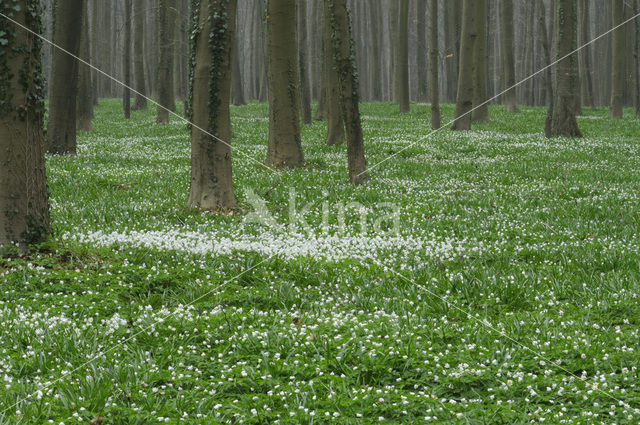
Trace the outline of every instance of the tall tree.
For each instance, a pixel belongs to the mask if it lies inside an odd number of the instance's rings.
[[[463,7],[462,26],[458,80],[457,97],[456,101],[455,118],[452,126],[452,130],[471,130],[471,119],[470,112],[473,106],[474,90],[474,48],[475,41],[478,36],[477,32],[475,0],[463,0]]]
[[[50,232],[48,194],[46,185],[45,148],[43,132],[44,98],[44,82],[41,66],[41,41],[35,34],[43,34],[41,19],[42,13],[39,0],[20,0],[0,3],[0,12],[34,32],[24,31],[6,19],[0,19],[0,33],[4,42],[0,44],[0,148],[2,155],[0,170],[0,245],[16,244],[24,250],[27,244],[45,241]]]
[[[307,13],[306,2],[302,1],[297,4],[298,8],[298,61],[300,81],[299,94],[302,122],[306,125],[310,125],[312,121],[311,101],[310,86],[307,68],[307,48],[308,42]]]
[[[134,27],[133,52],[134,50],[133,63],[134,86],[136,93],[134,103],[132,107],[133,110],[147,110],[145,75],[145,65],[144,54],[145,48],[144,44],[145,24],[144,0],[133,0],[133,17]]]
[[[90,2],[91,8],[91,22],[89,34],[90,34],[90,55],[92,59],[92,65],[96,67],[99,66],[98,61],[98,45],[97,41],[99,28],[98,26],[99,8],[97,0],[93,0]],[[92,71],[91,78],[93,97],[93,101],[94,107],[98,105],[99,94],[98,73],[95,68]]]
[[[436,130],[440,128],[441,124],[439,101],[438,80],[439,80],[438,71],[438,58],[439,54],[438,39],[438,0],[430,0],[430,24],[429,57],[429,86],[431,105],[431,123],[432,129]]]
[[[340,82],[334,59],[334,49],[332,41],[333,32],[331,17],[326,14],[330,11],[325,5],[323,12],[323,24],[322,29],[323,35],[324,63],[324,76],[327,128],[327,136],[325,142],[328,145],[335,145],[342,144],[345,140],[345,129],[342,111],[340,91]],[[322,4],[326,0],[321,0]]]
[[[474,20],[476,27],[476,38],[474,39],[473,58],[474,65],[473,66],[473,105],[472,120],[477,121],[489,121],[487,82],[487,9],[486,0],[474,0],[475,12],[476,16]]]
[[[175,106],[173,74],[173,41],[171,36],[172,32],[170,26],[171,12],[175,13],[176,0],[158,0],[157,20],[158,32],[159,54],[157,72],[157,80],[158,102],[156,122],[160,124],[167,124],[169,121],[169,111],[175,111]]]
[[[191,170],[190,191],[188,203],[189,207],[212,211],[228,210],[236,207],[232,178],[231,148],[229,143],[232,135],[229,105],[230,101],[232,54],[236,18],[237,0],[201,0],[198,8],[192,8],[192,21],[194,25],[192,33],[192,52],[196,53],[190,64],[190,106],[189,119],[195,125],[191,125]]]
[[[592,108],[594,107],[593,82],[592,72],[593,72],[591,60],[591,45],[588,45],[579,51],[580,68],[581,72],[580,79],[582,90],[582,103]],[[580,3],[580,44],[585,44],[591,40],[589,28],[590,24],[589,13],[589,0],[581,0]]]
[[[399,29],[400,7],[400,0],[393,0],[389,2],[388,12],[389,42],[390,49],[389,62],[389,71],[391,75],[391,98],[393,102],[397,102],[399,91],[399,79],[397,78],[399,74],[396,69],[398,64],[398,48],[397,50],[398,42]]]
[[[397,95],[400,113],[406,113],[410,112],[409,86],[409,60],[408,49],[409,43],[408,39],[409,35],[408,21],[409,13],[409,0],[400,0],[399,20],[397,40],[397,55],[396,59],[397,63],[395,67],[397,87],[398,92]]]
[[[515,86],[516,82],[515,69],[514,40],[514,21],[513,0],[500,0],[500,35],[503,61],[502,60],[503,70],[503,75],[504,89],[507,90],[503,95],[503,102],[508,113],[517,111],[517,100],[515,88],[508,89]]]
[[[621,27],[613,31],[613,40],[612,51],[613,55],[612,66],[612,79],[610,116],[617,119],[622,118],[623,112],[623,97],[625,73],[624,70],[625,46],[625,37],[624,28]],[[613,27],[619,26],[623,21],[624,0],[613,0]]]
[[[556,0],[555,21],[556,51],[556,88],[550,132],[551,136],[582,137],[577,123],[575,109],[575,93],[579,88],[577,74],[577,55],[573,54],[576,48],[577,42],[577,4],[575,0]]]
[[[78,72],[78,90],[76,104],[76,130],[91,131],[92,127],[93,110],[94,102],[94,95],[92,90],[91,71],[91,67],[80,61]],[[90,53],[89,18],[86,9],[83,15],[79,56],[84,62],[91,63],[92,59]]]
[[[363,184],[369,179],[365,156],[358,93],[358,82],[350,19],[347,7],[346,0],[324,0],[326,15],[330,17],[331,33],[331,41],[335,68],[339,76],[341,91],[341,102],[344,120],[346,124],[348,167],[350,180],[352,184]]]
[[[545,95],[547,102],[547,113],[545,121],[545,133],[546,137],[551,137],[551,125],[552,121],[554,104],[553,87],[553,82],[551,46],[549,32],[550,32],[547,28],[546,10],[543,2],[540,5],[538,18],[539,32],[541,35],[541,43],[543,48],[544,58],[544,65],[546,68],[544,75]],[[552,15],[551,23],[554,20]],[[550,13],[554,13],[553,9]]]
[[[302,166],[304,162],[301,141],[298,92],[297,88],[299,83],[296,38],[296,0],[268,0],[266,17],[269,94],[269,139],[266,164],[272,167],[295,167]]]
[[[131,81],[131,18],[132,0],[124,0],[125,16],[125,31],[123,55],[123,72],[124,76],[123,99],[123,107],[124,117],[129,120],[131,112],[131,93],[130,91]]]
[[[382,100],[383,85],[382,80],[383,56],[381,51],[383,40],[383,33],[382,29],[383,25],[382,9],[381,0],[370,0],[369,9],[369,24],[371,28],[370,34],[371,38],[369,57],[371,61],[369,68],[369,78],[372,84],[372,99],[378,101]]]
[[[427,15],[426,17],[427,2],[426,0],[416,2],[416,9],[417,53],[416,64],[417,62],[417,74],[418,84],[417,89],[419,102],[426,101],[428,97],[428,77],[427,50],[426,37],[427,33],[426,26]]]
[[[239,106],[246,105],[244,94],[243,84],[242,77],[240,61],[240,44],[236,37],[234,49],[234,53],[232,56],[232,78],[231,99],[231,103],[235,106]]]
[[[52,56],[51,84],[49,106],[49,116],[47,128],[47,141],[49,152],[53,154],[76,154],[76,100],[78,85],[78,60],[71,55],[77,56],[79,52],[85,1],[81,0],[69,0],[57,2],[54,13],[55,17],[53,42],[71,54],[66,53],[59,49],[54,49]]]

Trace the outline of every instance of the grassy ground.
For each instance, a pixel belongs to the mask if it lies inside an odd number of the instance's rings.
[[[542,134],[544,110],[530,107],[510,116],[492,106],[492,120],[467,133],[441,132],[424,141],[429,127],[426,105],[412,105],[412,113],[401,117],[391,104],[363,104],[364,132],[370,166],[396,153],[396,157],[373,168],[369,185],[354,188],[347,183],[345,147],[324,147],[322,122],[303,129],[306,168],[278,173],[263,169],[268,126],[266,106],[255,104],[233,110],[235,191],[242,209],[237,215],[219,216],[199,213],[185,208],[189,186],[189,138],[183,124],[155,125],[154,111],[136,112],[128,123],[122,119],[117,101],[101,100],[92,132],[79,134],[79,156],[48,158],[54,239],[37,255],[1,260],[0,271],[0,424],[87,423],[100,416],[104,424],[319,423],[406,423],[513,424],[537,422],[635,424],[639,422],[640,226],[640,127],[629,114],[621,121],[609,121],[606,109],[589,110],[578,120],[586,138],[579,140],[546,140]],[[444,106],[444,119],[451,119],[452,107]]]

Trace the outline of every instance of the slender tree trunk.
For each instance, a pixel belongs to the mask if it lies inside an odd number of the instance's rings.
[[[392,0],[389,2],[388,15],[389,37],[390,54],[389,69],[391,76],[391,98],[393,102],[397,102],[399,93],[399,82],[397,69],[398,63],[398,50],[397,50],[399,34],[400,2],[405,0]]]
[[[582,71],[580,78],[582,89],[582,102],[586,106],[593,108],[594,106],[593,84],[591,58],[591,46],[587,46],[579,52],[580,68]],[[581,0],[580,7],[581,14],[580,19],[581,45],[590,41],[589,30],[589,0]]]
[[[232,54],[236,25],[237,0],[200,0],[199,8],[192,8],[192,22],[196,22],[192,37],[192,50],[195,54],[195,59],[190,62],[190,73],[193,77],[190,83],[190,121],[194,124],[191,128],[191,177],[188,207],[211,211],[222,211],[236,208],[236,202],[233,187],[231,153],[230,143],[232,134],[229,105],[230,101]],[[206,133],[199,129],[207,129]]]
[[[636,18],[634,21],[634,53],[635,71],[634,75],[635,81],[635,88],[634,92],[635,104],[635,112],[636,116],[640,116],[640,64],[639,60],[640,56],[640,18]],[[632,13],[637,17],[639,8],[638,4],[639,0],[634,0],[633,7],[634,12]]]
[[[327,94],[328,87],[327,82],[326,57],[325,44],[324,37],[325,39],[323,4],[323,0],[315,0],[313,13],[316,19],[314,21],[315,27],[321,29],[315,32],[321,33],[318,39],[319,48],[316,54],[316,65],[318,68],[319,73],[318,84],[319,88],[318,93],[318,99],[316,111],[313,120],[320,121],[326,120],[328,115]]]
[[[474,42],[473,55],[474,66],[473,101],[472,121],[489,121],[489,112],[487,100],[488,100],[487,83],[487,38],[486,34],[487,12],[486,0],[474,0],[475,6],[475,13],[476,37]]]
[[[397,82],[399,113],[410,113],[409,82],[409,73],[408,36],[409,30],[408,26],[409,6],[409,0],[400,0],[399,22],[397,40],[397,55],[396,59],[397,63],[395,69],[397,74],[395,78]]]
[[[297,4],[298,8],[298,32],[299,36],[298,43],[298,61],[300,80],[299,96],[301,109],[301,115],[303,124],[308,125],[312,124],[311,98],[310,89],[309,78],[307,70],[307,47],[308,41],[307,18],[307,12],[306,1],[302,1]]]
[[[303,165],[304,159],[301,144],[298,91],[299,78],[298,73],[296,37],[296,0],[269,0],[267,4],[266,24],[267,28],[267,42],[269,93],[269,140],[266,163],[270,167],[298,167]]]
[[[427,33],[426,26],[426,18],[427,0],[417,1],[416,10],[417,15],[416,20],[417,42],[417,72],[418,84],[417,88],[418,94],[418,101],[423,102],[427,100],[428,96],[428,78],[427,50],[426,37]]]
[[[439,51],[438,42],[438,0],[430,0],[430,37],[429,42],[430,46],[429,51],[429,78],[430,76],[429,86],[431,105],[431,123],[432,129],[436,130],[440,128],[441,124],[439,101],[438,80],[439,80],[438,71],[438,55]]]
[[[239,106],[246,105],[242,81],[242,76],[240,68],[240,51],[238,39],[236,37],[234,49],[234,53],[232,59],[232,80],[231,99],[231,103],[235,106]]]
[[[552,61],[551,49],[546,20],[546,13],[544,4],[541,4],[538,20],[539,30],[541,37],[546,69],[544,73],[545,95],[547,102],[547,113],[545,123],[545,133],[546,137],[551,137],[551,125],[552,121],[554,104],[553,87],[553,78],[551,65]]]
[[[125,119],[129,119],[131,114],[131,93],[129,88],[131,85],[131,29],[132,0],[124,0],[125,14],[125,31],[123,55],[123,72],[124,76],[123,99],[123,110]]]
[[[503,59],[503,72],[504,90],[516,85],[515,69],[514,44],[514,25],[513,0],[500,0],[501,35],[500,35]],[[503,94],[503,101],[507,112],[514,112],[518,110],[517,103],[516,92],[515,87]]]
[[[135,98],[132,110],[147,110],[145,75],[145,65],[144,54],[145,50],[144,41],[145,28],[144,21],[145,21],[144,0],[133,0],[134,43],[133,50],[133,59],[134,87],[136,91]]]
[[[175,103],[173,81],[173,55],[170,22],[171,14],[176,5],[176,0],[158,0],[157,22],[158,30],[159,54],[157,73],[157,80],[158,102],[156,123],[161,124],[165,124],[169,123],[169,113],[176,110]]]
[[[44,81],[41,68],[41,41],[31,33],[18,28],[6,19],[0,19],[0,29],[5,43],[0,43],[0,92],[3,98],[0,110],[0,150],[2,154],[0,169],[0,245],[17,244],[24,252],[27,244],[44,242],[50,233],[48,194],[46,183],[45,150],[43,131],[44,97]],[[0,11],[36,33],[41,34],[43,30],[41,21],[40,2],[36,0],[21,0],[0,3]]]
[[[326,14],[330,12],[326,4],[326,0],[320,0],[325,4],[323,18],[323,37],[324,57],[326,97],[327,123],[327,137],[325,141],[326,145],[335,145],[342,144],[345,140],[345,125],[343,119],[340,88],[340,77],[336,70],[334,58],[334,48],[332,40],[333,32],[331,17]]]
[[[357,72],[355,62],[355,56],[352,45],[353,41],[349,16],[346,0],[323,0],[327,11],[326,16],[330,16],[332,49],[335,67],[339,76],[341,92],[341,101],[343,116],[346,126],[348,165],[351,184],[364,184],[368,179],[359,106]]]
[[[91,80],[91,67],[81,62],[78,65],[78,90],[76,104],[76,130],[85,131],[91,131],[92,127],[93,109],[93,96]],[[87,63],[91,63],[92,58],[90,56],[89,19],[85,5],[85,11],[83,14],[81,35],[79,57]]]
[[[475,0],[463,0],[463,7],[462,27],[458,81],[455,119],[452,126],[452,130],[471,130],[471,116],[470,112],[473,106],[474,88],[474,49],[475,41],[479,35],[477,33]]]
[[[623,112],[624,69],[624,57],[625,53],[624,48],[625,43],[624,34],[624,28],[619,28],[613,32],[612,54],[613,52],[612,68],[611,108],[610,113],[611,118],[617,119],[622,118]],[[613,26],[619,26],[623,21],[623,12],[624,0],[612,0],[613,6]]]
[[[560,60],[556,66],[556,78],[557,84],[550,132],[552,136],[577,137],[583,137],[578,127],[575,112],[575,92],[579,89],[577,75],[577,55],[571,53],[575,51],[577,43],[577,9],[575,0],[556,0],[556,60]]]
[[[90,38],[89,36],[92,63],[95,67],[99,67],[98,58],[98,43],[97,41],[99,32],[98,23],[98,12],[99,8],[97,0],[91,0],[91,13]],[[98,73],[95,69],[91,71],[91,76],[93,99],[93,105],[96,106],[98,105],[99,94]]]
[[[78,61],[73,57],[59,49],[54,49],[52,59],[51,85],[49,107],[49,116],[47,130],[47,140],[49,152],[53,154],[76,154],[76,101],[78,85]],[[84,5],[83,0],[67,0],[58,2],[55,8],[54,43],[76,56],[79,53]]]
[[[381,51],[382,47],[382,11],[381,0],[370,0],[369,9],[369,25],[371,25],[371,30],[370,55],[369,77],[372,85],[371,90],[372,100],[377,101],[382,100],[382,69],[383,67]]]

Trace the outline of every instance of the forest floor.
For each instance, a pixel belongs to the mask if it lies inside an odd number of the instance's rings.
[[[425,140],[430,130],[426,105],[413,104],[411,115],[400,116],[392,104],[363,104],[363,122],[371,182],[358,188],[348,184],[345,147],[324,146],[325,124],[317,122],[303,129],[305,168],[274,172],[260,166],[265,157],[268,125],[266,104],[233,108],[235,192],[241,208],[237,214],[213,215],[187,209],[190,160],[188,134],[184,124],[155,125],[155,107],[123,120],[118,100],[100,100],[92,133],[80,133],[78,157],[50,157],[48,163],[54,237],[38,254],[0,259],[0,423],[108,424],[315,423],[404,423],[515,424],[535,422],[636,424],[640,422],[640,126],[629,110],[622,121],[609,121],[607,109],[586,110],[579,123],[586,137],[580,140],[546,139],[542,134],[545,110],[530,107],[509,115],[492,106],[492,122],[474,125],[473,132],[442,131]],[[453,115],[451,104],[443,106],[443,123]]]

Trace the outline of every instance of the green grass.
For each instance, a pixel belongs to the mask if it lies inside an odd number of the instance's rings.
[[[399,115],[392,104],[362,104],[363,124],[371,182],[359,188],[348,184],[345,146],[325,147],[323,122],[303,129],[305,168],[274,173],[260,165],[266,155],[267,105],[255,104],[233,109],[235,192],[242,209],[235,215],[204,214],[185,208],[189,187],[189,138],[184,124],[155,125],[154,110],[134,113],[130,122],[122,118],[118,100],[100,100],[92,133],[80,133],[78,157],[48,157],[54,238],[39,253],[0,262],[0,424],[86,423],[101,415],[105,424],[194,423],[306,424],[433,423],[471,424],[578,423],[636,424],[640,419],[639,363],[640,287],[640,127],[629,109],[622,121],[609,120],[605,109],[587,110],[579,120],[584,140],[547,139],[543,137],[544,110],[524,107],[514,115],[491,106],[492,122],[475,125],[469,133],[440,132],[430,137],[427,106],[414,104],[410,115]],[[266,226],[249,219],[253,209],[250,193],[262,197],[275,225]],[[293,220],[288,206],[293,198],[302,221]],[[443,123],[452,118],[452,105],[443,105]]]

